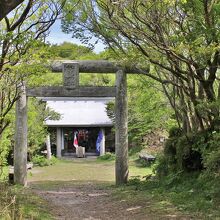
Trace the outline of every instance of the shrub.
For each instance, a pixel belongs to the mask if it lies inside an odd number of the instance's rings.
[[[170,139],[172,137],[178,137],[182,136],[183,133],[182,128],[176,127],[172,127],[169,131],[169,135]]]
[[[110,161],[111,160],[115,160],[115,154],[114,154],[107,152],[107,153],[103,155],[98,157],[99,160],[106,160]]]
[[[164,154],[162,155],[157,155],[157,159],[153,169],[153,172],[156,173],[159,178],[161,178],[168,175],[169,169],[169,164],[167,159]]]
[[[155,169],[157,171],[159,176],[166,175],[169,173],[177,173],[181,171],[185,172],[200,171],[204,168],[204,152],[207,152],[207,149],[210,149],[210,141],[213,140],[209,130],[197,133],[193,133],[185,135],[180,135],[180,131],[174,127],[170,132],[170,138],[166,141],[164,149],[164,156],[159,159]],[[211,160],[207,160],[206,164]]]
[[[134,185],[132,186],[138,185],[136,186],[140,185],[141,181],[141,176],[131,176],[127,184],[128,185]]]
[[[212,134],[212,135],[208,142],[208,146],[203,152],[203,162],[205,169],[206,175],[208,175],[208,176],[212,175],[212,177],[220,177],[220,133],[214,131]]]
[[[48,160],[45,156],[37,155],[33,157],[32,161],[35,165],[43,167],[43,166],[47,166],[52,165],[56,163],[58,159],[53,156],[52,156],[50,160]]]

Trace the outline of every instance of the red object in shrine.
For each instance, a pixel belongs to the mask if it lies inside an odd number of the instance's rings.
[[[75,132],[74,135],[74,143],[73,144],[76,149],[78,146],[78,142],[77,137]]]

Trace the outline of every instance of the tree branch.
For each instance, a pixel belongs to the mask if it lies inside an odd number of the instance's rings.
[[[23,0],[0,0],[0,21],[8,14],[13,10],[20,4],[25,1]]]

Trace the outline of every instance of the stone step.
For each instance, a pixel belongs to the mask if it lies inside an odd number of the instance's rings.
[[[76,157],[76,153],[74,153],[66,152],[61,155],[64,157],[72,157],[70,156],[75,157]],[[86,156],[100,156],[96,153],[90,152],[86,152],[85,155]]]

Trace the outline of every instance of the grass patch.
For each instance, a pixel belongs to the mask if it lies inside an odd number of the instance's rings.
[[[139,179],[143,179],[147,176],[151,174],[152,174],[152,169],[153,168],[149,167],[142,166],[138,163],[136,158],[132,159],[130,159],[129,164],[129,171],[130,175],[129,175],[132,180],[133,178],[138,177]]]
[[[47,211],[47,205],[45,201],[40,198],[28,189],[22,188],[24,187],[15,186],[11,186],[5,183],[1,183],[0,186],[0,219],[34,219],[38,220],[43,219],[47,220],[48,219],[52,219],[52,217]]]
[[[114,182],[114,162],[105,162],[99,161],[98,164],[96,159],[91,160],[82,158],[83,159],[65,160],[60,160],[55,164],[53,166],[39,167],[34,168],[29,176],[29,181],[33,182],[36,181],[91,181]]]
[[[115,164],[114,160],[108,160],[81,158],[83,159],[63,160],[58,160],[58,162],[52,166],[40,167],[35,167],[29,174],[28,179],[32,182],[41,180],[42,181],[54,181],[52,180],[59,181],[91,181],[110,182],[114,183],[115,179]],[[152,168],[138,167],[133,159],[129,163],[129,169],[130,177],[137,176],[144,177],[152,172]]]
[[[138,202],[139,201],[152,201],[148,208],[153,212],[158,214],[163,213],[169,213],[172,215],[179,215],[179,213],[183,213],[193,219],[219,219],[220,214],[219,187],[216,186],[214,191],[213,187],[215,184],[211,181],[208,185],[206,180],[205,182],[198,177],[198,174],[194,174],[186,175],[181,174],[178,176],[171,176],[167,177],[160,181],[154,178],[143,181],[136,177],[129,181],[127,185],[114,189],[114,195],[117,199],[130,201],[130,200]],[[215,192],[215,196],[213,195],[213,191]]]

